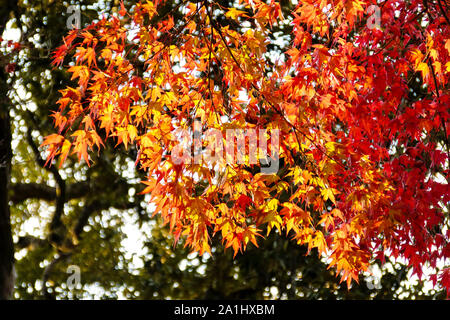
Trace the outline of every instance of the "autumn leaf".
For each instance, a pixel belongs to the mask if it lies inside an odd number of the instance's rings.
[[[360,1],[336,1],[331,7],[328,2],[300,1],[291,12],[278,2],[256,0],[242,9],[188,2],[179,13],[185,23],[179,23],[172,14],[158,16],[157,23],[148,23],[162,8],[161,1],[144,1],[136,5],[137,10],[128,16],[122,1],[118,16],[102,19],[77,32],[71,31],[53,55],[53,64],[60,67],[67,59],[74,86],[62,90],[58,111],[52,114],[58,134],[49,135],[42,145],[48,152],[47,163],[59,156],[62,163],[72,152],[89,164],[89,153],[97,146],[98,151],[114,138],[116,147],[113,152],[135,152],[133,162],[147,177],[143,194],[151,194],[150,200],[177,240],[183,238],[187,247],[200,253],[210,252],[211,236],[222,237],[224,247],[244,254],[249,242],[256,246],[260,232],[267,236],[272,231],[290,236],[299,244],[329,256],[328,262],[348,285],[367,269],[369,262],[388,253],[405,258],[416,275],[423,275],[422,265],[449,257],[445,245],[449,235],[428,232],[445,224],[447,215],[442,204],[448,202],[448,142],[450,49],[447,24],[422,21],[422,4],[399,5],[396,10],[383,10],[382,22],[389,21],[389,25],[372,30],[364,12],[366,4]],[[205,158],[208,145],[206,130],[214,131],[226,153],[221,162]],[[227,138],[237,131],[246,133],[243,144]],[[266,165],[280,165],[270,174],[262,174]],[[279,129],[279,139],[271,138],[270,131]],[[448,288],[446,273],[438,280]],[[175,152],[182,142],[188,143],[180,152]],[[260,150],[251,155],[254,141]],[[186,162],[176,158],[182,152]]]

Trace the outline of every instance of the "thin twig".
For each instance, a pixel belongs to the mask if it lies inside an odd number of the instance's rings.
[[[49,292],[47,284],[48,281],[51,273],[56,265],[60,262],[71,256],[73,254],[70,252],[68,253],[59,253],[49,264],[45,269],[43,274],[42,281],[42,293],[45,298],[49,300],[55,300],[55,297]]]

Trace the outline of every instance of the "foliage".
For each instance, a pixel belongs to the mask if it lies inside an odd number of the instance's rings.
[[[382,3],[381,27],[373,28],[365,11],[373,1],[299,1],[295,7],[257,1],[239,1],[233,6],[212,1],[180,2],[171,11],[161,14],[165,1],[148,1],[136,4],[130,12],[122,5],[118,16],[104,17],[81,30],[73,30],[64,39],[64,44],[55,51],[53,63],[58,66],[71,62],[67,67],[75,84],[60,90],[59,109],[52,114],[58,133],[49,134],[41,145],[48,149],[48,164],[58,155],[60,168],[72,154],[90,164],[89,150],[100,150],[113,140],[127,149],[136,146],[136,165],[146,173],[144,194],[149,193],[155,208],[176,238],[200,254],[211,253],[211,239],[217,237],[236,254],[247,249],[249,242],[259,246],[257,239],[278,229],[300,244],[329,258],[329,263],[349,286],[376,259],[384,263],[385,255],[405,259],[421,279],[425,265],[435,270],[430,279],[449,289],[449,267],[442,268],[440,262],[449,263],[448,186],[448,120],[450,55],[449,22],[442,5],[432,5],[419,1],[386,1]],[[207,158],[192,162],[189,157],[179,164],[172,158],[182,145],[174,130],[183,128],[190,133],[197,118],[203,128],[217,129],[225,137],[228,129],[279,129],[281,138],[279,148],[272,142],[270,148],[278,153],[282,165],[275,175],[258,174],[261,164],[224,162],[212,162]],[[273,40],[281,28],[288,41],[277,45],[282,52],[277,59],[271,59]],[[212,144],[202,140],[202,150],[217,150]],[[180,11],[183,18],[173,19]]]

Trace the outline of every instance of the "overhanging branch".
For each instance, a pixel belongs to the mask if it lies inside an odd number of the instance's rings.
[[[49,186],[43,183],[15,183],[10,188],[10,201],[16,204],[28,199],[38,199],[48,201],[52,201],[56,200],[57,196],[57,188]],[[89,183],[85,182],[80,182],[76,183],[67,185],[66,190],[66,200],[69,200],[82,197],[89,193],[90,189]]]

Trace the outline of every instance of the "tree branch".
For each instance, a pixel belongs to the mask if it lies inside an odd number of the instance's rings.
[[[72,255],[71,251],[70,253],[60,253],[55,256],[55,257],[45,269],[43,274],[42,281],[42,292],[45,298],[49,300],[55,300],[55,299],[54,295],[50,293],[48,289],[47,282],[53,269],[54,269],[55,265]]]
[[[450,21],[447,15],[446,16],[446,12],[442,5],[441,0],[436,1],[438,2],[438,5],[441,11],[441,12],[443,15],[448,24],[450,25]]]
[[[73,230],[73,234],[78,241],[80,239],[84,227],[87,223],[91,215],[95,212],[107,209],[113,207],[120,209],[127,209],[131,208],[136,207],[136,203],[126,203],[122,205],[112,205],[107,202],[103,202],[99,200],[94,200],[83,208],[75,226]],[[42,293],[45,298],[52,300],[56,298],[48,291],[47,282],[49,279],[51,273],[55,267],[59,262],[63,261],[71,256],[74,252],[73,250],[68,252],[63,252],[59,251],[58,253],[46,268],[45,268],[42,279],[43,283]],[[65,238],[64,241],[70,242],[73,240]],[[36,240],[41,244],[43,243],[41,239]],[[34,241],[32,238],[30,242]],[[72,249],[75,247],[73,245]]]
[[[30,235],[26,235],[26,236],[19,237],[19,239],[17,243],[15,243],[15,247],[19,250],[30,247],[42,247],[47,244],[49,244],[49,242],[45,239],[38,238]]]
[[[59,173],[58,169],[54,166],[45,166],[45,162],[42,158],[38,147],[34,141],[32,135],[31,130],[32,129],[28,128],[27,133],[27,138],[28,142],[32,149],[35,155],[36,162],[44,169],[52,173],[57,183],[56,196],[56,205],[55,212],[50,223],[50,228],[51,236],[53,232],[52,231],[62,226],[61,217],[64,211],[64,205],[66,201],[66,185],[64,180]],[[34,120],[33,116],[31,120]]]
[[[285,117],[283,111],[272,103],[258,87],[251,81],[250,86],[255,90],[256,90],[267,103],[293,130],[300,150],[301,150],[300,143],[298,138],[297,133],[299,133],[315,146],[322,154],[334,162],[346,171],[350,171],[350,168],[338,160],[334,158],[330,155],[320,146],[316,143],[314,139],[310,137],[305,133],[300,130]],[[240,64],[237,60],[230,48],[223,34],[221,29],[218,27],[213,19],[212,14],[207,10],[208,17],[209,15],[210,22],[219,35],[223,43],[235,64],[240,70],[244,75],[245,72]],[[355,176],[355,179],[362,183],[364,183],[359,176]]]

